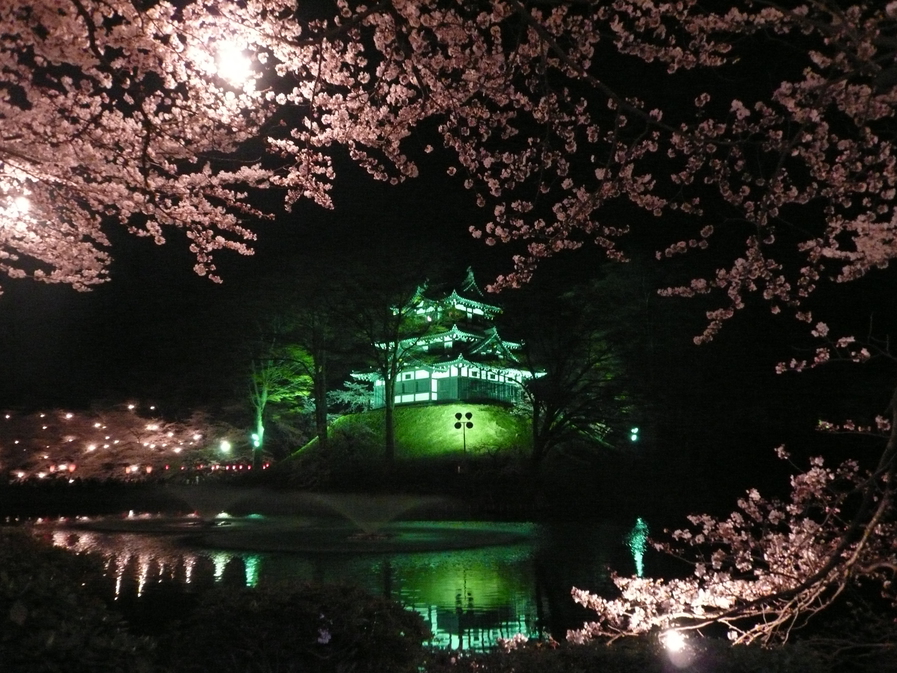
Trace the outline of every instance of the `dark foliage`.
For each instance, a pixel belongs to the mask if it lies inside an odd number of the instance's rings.
[[[20,530],[0,531],[0,670],[12,673],[138,673],[151,670],[152,650],[150,641],[130,635],[122,619],[98,598],[102,571],[95,559],[71,554],[41,543]]]
[[[219,673],[286,673],[297,672],[333,673],[346,671],[378,673],[398,673],[418,671],[428,634],[421,617],[384,598],[372,596],[359,588],[344,586],[289,585],[239,589],[217,589],[209,592],[190,616],[161,639],[160,651],[167,655],[170,670],[185,673],[212,671]]]

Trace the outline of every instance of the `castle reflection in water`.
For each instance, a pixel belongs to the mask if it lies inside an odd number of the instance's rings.
[[[382,594],[421,614],[433,633],[432,645],[452,649],[482,650],[493,646],[499,638],[509,638],[518,633],[537,638],[547,622],[547,601],[538,597],[534,542],[463,550],[405,553],[304,554],[214,550],[187,546],[177,536],[103,532],[54,524],[43,529],[54,545],[78,552],[88,552],[102,556],[114,599],[129,602],[165,592],[197,593],[216,586],[253,587],[260,583],[288,581],[361,585],[372,593]]]

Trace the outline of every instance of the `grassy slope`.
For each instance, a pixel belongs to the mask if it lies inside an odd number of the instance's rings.
[[[473,427],[466,430],[467,453],[471,457],[515,450],[528,450],[530,446],[530,429],[526,419],[512,414],[505,408],[492,405],[462,404],[448,404],[432,406],[402,406],[396,408],[395,417],[397,459],[409,459],[427,457],[447,457],[461,455],[463,446],[462,430],[454,428],[456,413],[471,413]],[[332,425],[332,435],[336,441],[341,434],[373,437],[378,451],[382,451],[384,428],[384,410],[369,412],[342,417]],[[299,451],[313,450],[316,439]]]

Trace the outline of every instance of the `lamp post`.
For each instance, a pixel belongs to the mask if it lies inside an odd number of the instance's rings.
[[[472,412],[467,412],[463,414],[460,411],[455,414],[456,421],[453,428],[462,430],[462,443],[464,460],[466,463],[466,429],[473,428],[472,417]],[[460,465],[459,467],[459,473],[461,470]]]
[[[262,443],[262,435],[263,429],[260,429],[260,432],[252,433],[251,437],[253,449],[252,454],[252,468],[257,470],[259,461],[259,453]]]

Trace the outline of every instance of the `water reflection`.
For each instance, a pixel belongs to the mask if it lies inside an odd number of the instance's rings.
[[[444,648],[482,650],[495,644],[497,638],[508,638],[519,632],[536,638],[546,624],[548,600],[539,599],[536,539],[512,544],[460,550],[406,553],[367,553],[321,554],[205,549],[186,545],[181,535],[114,532],[62,527],[58,524],[47,529],[54,545],[75,551],[96,553],[102,555],[114,598],[127,603],[157,592],[199,592],[216,585],[254,587],[261,583],[289,581],[324,583],[353,583],[397,601],[422,615],[433,633],[432,644]]]

